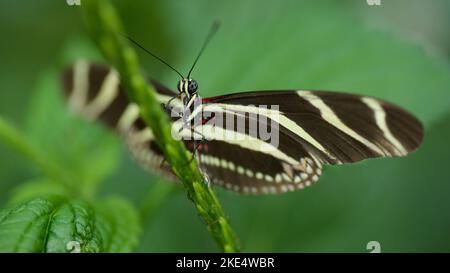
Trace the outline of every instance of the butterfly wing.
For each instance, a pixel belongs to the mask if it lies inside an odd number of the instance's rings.
[[[319,157],[320,161],[329,164],[351,163],[369,158],[403,156],[417,149],[423,138],[423,128],[421,123],[412,115],[405,110],[393,104],[372,97],[333,92],[299,90],[301,91],[268,91],[246,92],[205,99],[207,109],[209,105],[232,111],[245,111],[254,112],[256,108],[263,106],[278,106],[276,121],[280,128],[280,140],[290,138],[304,146],[309,151]]]
[[[118,73],[113,69],[107,66],[99,64],[93,64],[82,60],[77,62],[71,67],[64,72],[63,79],[64,89],[68,98],[68,102],[71,109],[78,114],[90,120],[99,120],[108,127],[115,130],[121,134],[135,159],[145,168],[158,173],[171,180],[177,180],[170,167],[166,164],[162,164],[164,157],[156,143],[151,129],[147,127],[145,123],[140,116],[138,106],[127,99],[119,81]],[[163,105],[177,94],[157,82],[151,79],[151,83],[155,88],[158,94],[158,98]]]
[[[200,143],[196,159],[202,172],[208,180],[227,189],[243,193],[259,194],[274,193],[298,190],[317,181],[320,177],[322,164],[337,164],[353,162],[375,157],[402,156],[417,149],[423,139],[423,129],[421,123],[413,116],[399,107],[384,101],[370,97],[330,92],[312,91],[266,91],[248,92],[203,99],[202,109],[204,114],[209,112],[217,114],[226,113],[241,117],[245,124],[256,122],[271,129],[270,135],[276,137],[276,141],[251,132],[250,128],[244,126],[244,131],[239,131],[237,124],[230,128],[225,126],[227,118],[225,114],[222,126],[212,125],[208,122],[202,126],[202,131],[207,140]],[[159,173],[173,180],[177,179],[167,164],[161,165],[164,156],[154,141],[151,129],[147,127],[140,117],[137,105],[129,102],[123,92],[116,72],[108,67],[80,61],[65,73],[64,82],[70,106],[73,110],[89,119],[98,119],[123,135],[134,157],[146,168]],[[158,94],[158,100],[165,105],[176,93],[155,81],[151,81]],[[220,133],[237,132],[244,138],[223,138],[215,134]],[[275,111],[258,111],[263,106],[270,107],[274,105],[278,107]],[[197,142],[185,140],[186,146],[192,150]],[[216,133],[206,132],[203,129],[208,126],[217,128]],[[171,104],[182,108],[182,102],[176,98]],[[262,115],[266,117],[262,122],[258,117]],[[192,131],[185,132],[192,137]],[[257,112],[259,116],[248,114]]]
[[[210,140],[202,144],[198,158],[200,166],[213,182],[235,191],[258,194],[291,191],[311,185],[319,179],[322,164],[338,164],[354,162],[370,158],[403,156],[417,149],[423,139],[423,129],[421,124],[414,116],[397,106],[382,100],[371,97],[320,91],[255,91],[203,99],[203,110],[207,116],[212,116],[207,112],[213,112],[217,115],[223,114],[225,120],[229,118],[226,113],[244,117],[246,124],[257,119],[247,113],[257,113],[261,106],[270,108],[276,105],[276,110],[259,112],[258,117],[265,116],[267,121],[256,120],[259,125],[266,126],[275,130],[271,135],[278,138],[276,142],[259,137],[257,133],[244,140],[229,139],[218,137],[223,132],[203,133]],[[222,131],[237,131],[236,125],[231,130],[224,122],[212,125]],[[251,136],[252,132],[244,131],[245,136]]]
[[[201,170],[213,184],[217,184],[227,189],[246,194],[259,194],[276,193],[299,190],[318,181],[322,171],[321,169],[322,165],[318,158],[293,139],[287,138],[284,140],[280,137],[280,144],[276,147],[271,145],[269,141],[264,141],[255,137],[248,136],[224,138],[212,136],[204,130],[203,132],[208,140],[203,142],[199,147],[196,159]],[[289,153],[284,151],[290,149]]]

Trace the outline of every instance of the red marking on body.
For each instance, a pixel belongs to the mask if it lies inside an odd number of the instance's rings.
[[[208,145],[206,144],[199,144],[197,149],[198,149],[199,152],[207,152],[208,150]]]
[[[197,151],[202,152],[207,152],[208,150],[208,144],[204,143],[202,143],[197,146]],[[188,148],[191,150],[193,150],[195,146],[194,143],[195,142],[192,142],[188,144]]]
[[[210,102],[213,101],[226,97],[224,96],[216,96],[214,97],[202,98],[202,103],[206,103],[205,104]]]

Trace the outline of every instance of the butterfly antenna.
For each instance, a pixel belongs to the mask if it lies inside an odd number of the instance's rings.
[[[170,68],[174,71],[182,78],[184,78],[182,74],[177,70],[161,58],[151,52],[145,48],[136,41],[130,37],[126,36],[125,36],[129,41],[144,51],[152,56],[156,59]]]
[[[190,70],[189,71],[187,78],[189,79],[192,72],[197,62],[208,44],[211,39],[214,35],[218,29],[220,25],[220,23],[219,21],[215,21],[212,26],[203,44],[201,49],[194,62]]]

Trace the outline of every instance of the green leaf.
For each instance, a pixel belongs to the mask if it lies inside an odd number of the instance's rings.
[[[91,207],[82,201],[74,200],[70,200],[55,208],[49,215],[46,236],[43,247],[43,252],[64,252],[72,249],[67,245],[74,241],[75,246],[78,242],[81,252],[100,252],[102,249],[102,239],[95,221],[95,214]]]
[[[98,252],[121,251],[131,251],[136,245],[139,232],[139,224],[136,212],[129,204],[122,200],[117,199],[97,204],[91,205],[80,200],[51,196],[39,197],[23,203],[15,205],[0,212],[0,252]]]
[[[115,197],[113,198],[109,198],[103,202],[99,203],[96,207],[97,211],[101,214],[101,217],[97,217],[97,223],[100,228],[103,240],[103,246],[106,251],[111,252],[129,252],[136,248],[138,244],[139,235],[141,234],[141,225],[140,220],[135,208],[132,207],[131,204],[120,198]]]
[[[21,184],[15,188],[12,192],[11,197],[8,204],[16,204],[27,201],[34,198],[41,196],[49,195],[70,196],[71,194],[69,190],[63,185],[57,182],[51,181],[46,178],[38,178]]]

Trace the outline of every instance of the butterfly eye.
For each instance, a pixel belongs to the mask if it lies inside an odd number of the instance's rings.
[[[188,90],[189,94],[192,94],[196,92],[198,88],[198,85],[196,81],[194,80],[189,80],[188,86]]]

